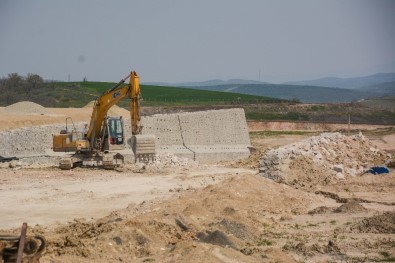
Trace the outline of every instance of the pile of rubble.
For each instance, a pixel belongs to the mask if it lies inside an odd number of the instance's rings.
[[[155,166],[159,168],[164,167],[196,167],[200,164],[198,162],[188,158],[183,157],[179,157],[174,154],[170,153],[161,153],[163,154],[158,154],[157,153],[155,162],[154,162],[149,165],[154,166]]]
[[[344,179],[348,176],[355,176],[361,174],[376,162],[381,162],[386,158],[391,156],[381,152],[373,146],[371,142],[360,133],[358,135],[346,136],[339,133],[324,133],[318,136],[314,136],[300,142],[270,150],[264,155],[260,162],[260,175],[272,179],[276,181],[294,185],[294,184],[303,186],[310,185],[310,187],[315,183],[328,183],[334,180]]]

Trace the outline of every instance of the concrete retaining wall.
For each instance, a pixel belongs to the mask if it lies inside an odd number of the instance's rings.
[[[214,162],[225,160],[241,159],[249,156],[249,149],[250,143],[247,125],[243,109],[231,109],[227,110],[219,110],[200,112],[159,115],[155,115],[143,118],[141,122],[144,126],[143,133],[155,135],[157,152],[162,153],[170,152],[180,156],[187,157],[202,162]],[[63,153],[54,153],[51,148],[52,146],[52,134],[56,134],[62,129],[64,129],[64,125],[43,125],[0,132],[0,155],[6,157],[15,156],[20,157],[49,155],[55,156]],[[131,138],[131,127],[130,120],[125,120],[125,132],[126,138]],[[85,123],[76,123],[76,127],[78,131],[82,131]],[[128,144],[126,148],[131,150]]]
[[[143,129],[143,134],[154,134],[156,138],[157,151],[160,153],[170,152],[180,156],[187,157],[204,163],[217,162],[223,160],[234,160],[248,157],[250,153],[248,147],[250,144],[248,129],[243,109],[228,109],[226,110],[215,110],[199,112],[158,115],[150,116],[142,119]],[[128,122],[126,133],[130,136],[130,125]]]

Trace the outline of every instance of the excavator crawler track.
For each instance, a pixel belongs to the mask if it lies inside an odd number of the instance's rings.
[[[60,160],[59,164],[59,168],[63,170],[69,170],[73,168],[73,165],[72,158],[68,157],[64,157]]]
[[[113,160],[114,160],[113,156],[110,154],[105,154],[103,157],[103,159],[102,164],[104,169],[109,170],[113,170],[115,167]]]

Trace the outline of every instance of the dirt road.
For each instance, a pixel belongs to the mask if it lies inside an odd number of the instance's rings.
[[[98,218],[108,215],[111,211],[127,207],[129,205],[162,200],[177,196],[181,193],[221,182],[224,178],[228,178],[238,174],[251,174],[256,172],[251,170],[243,169],[235,169],[216,166],[202,167],[190,171],[186,168],[172,169],[171,174],[169,171],[136,173],[132,171],[121,172],[86,169],[81,168],[70,171],[62,171],[57,169],[37,170],[18,170],[0,169],[0,200],[7,200],[0,203],[0,212],[1,216],[0,229],[18,227],[24,221],[29,222],[30,225],[41,224],[65,223],[76,218]]]

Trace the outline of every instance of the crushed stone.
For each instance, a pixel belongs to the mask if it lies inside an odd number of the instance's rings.
[[[310,188],[317,184],[322,184],[324,185],[337,180],[342,180],[362,174],[368,169],[373,162],[385,159],[386,154],[375,148],[371,142],[360,133],[358,135],[348,136],[343,135],[338,133],[324,133],[318,136],[314,136],[299,142],[281,147],[277,149],[272,149],[266,152],[261,159],[259,171],[261,176],[266,177],[275,181],[306,188]]]
[[[193,160],[185,157],[179,157],[174,154],[170,153],[165,153],[161,154],[157,154],[156,156],[156,160],[148,165],[152,168],[175,167],[197,167],[199,164],[199,162]]]

